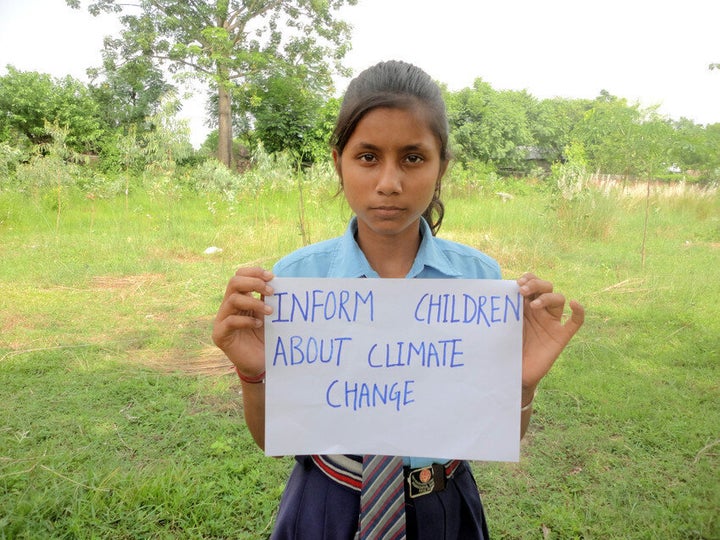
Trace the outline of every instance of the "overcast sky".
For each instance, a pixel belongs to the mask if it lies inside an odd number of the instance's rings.
[[[356,72],[381,60],[393,58],[413,62],[453,90],[468,86],[479,76],[497,90],[525,90],[537,97],[595,98],[603,89],[643,106],[660,105],[660,112],[672,118],[686,117],[703,124],[720,122],[720,70],[709,71],[708,64],[720,62],[720,0],[606,0],[597,3],[580,0],[359,0],[358,5],[343,9],[343,17],[353,25],[353,48],[345,60]],[[118,28],[112,17],[93,18],[84,11],[70,10],[63,0],[0,0],[0,74],[8,63],[21,70],[46,72],[58,77],[69,74],[85,81],[85,69],[99,64],[103,37]],[[202,105],[190,102],[183,113],[191,119],[196,142],[204,137]]]

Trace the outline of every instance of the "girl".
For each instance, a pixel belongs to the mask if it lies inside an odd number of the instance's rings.
[[[476,249],[435,237],[442,223],[444,208],[440,199],[441,181],[449,163],[448,128],[445,107],[439,88],[425,72],[407,63],[392,61],[378,64],[361,73],[348,87],[331,141],[333,158],[344,196],[355,215],[343,236],[303,248],[278,261],[272,272],[259,268],[240,268],[229,283],[213,327],[213,340],[235,366],[242,381],[245,421],[259,447],[264,448],[264,315],[271,313],[263,298],[274,293],[268,283],[275,275],[289,277],[444,278],[500,279],[498,263]],[[359,539],[360,506],[359,482],[362,475],[362,456],[299,456],[281,502],[272,539]],[[418,473],[439,475],[431,492],[416,497],[406,492],[404,525],[395,523],[395,518],[382,520],[389,530],[377,531],[374,538],[451,539],[468,540],[489,538],[482,506],[468,463],[457,461],[436,463],[427,459],[403,457],[406,477]],[[563,324],[564,296],[554,292],[552,284],[527,273],[517,280],[524,299],[521,425],[521,438],[532,415],[532,401],[538,384],[584,321],[584,310],[578,302],[570,302],[571,316]]]

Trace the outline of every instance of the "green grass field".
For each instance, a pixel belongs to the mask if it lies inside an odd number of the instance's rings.
[[[178,191],[93,200],[74,194],[58,197],[0,191],[0,539],[267,538],[292,459],[268,459],[256,448],[243,424],[239,383],[210,339],[211,322],[227,281],[238,265],[267,266],[303,243],[341,234],[350,215],[347,207],[327,190],[306,191],[301,220],[297,194],[288,192],[250,194],[233,201]],[[648,230],[642,255],[646,201],[640,196],[592,189],[576,200],[565,202],[540,187],[517,183],[502,189],[515,195],[505,202],[490,189],[450,195],[441,236],[473,245],[498,259],[508,279],[530,270],[555,282],[557,288],[586,305],[586,324],[541,385],[532,426],[523,443],[521,463],[474,463],[474,469],[494,539],[720,539],[720,199],[717,193],[687,189],[668,194],[653,190],[647,210]],[[204,255],[208,246],[222,247],[221,254]]]

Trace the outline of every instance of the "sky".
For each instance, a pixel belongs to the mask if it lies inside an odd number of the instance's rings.
[[[399,59],[416,64],[454,91],[471,85],[479,77],[497,90],[523,90],[540,99],[557,97],[594,99],[603,90],[644,107],[659,106],[659,112],[673,119],[688,118],[700,124],[720,123],[720,70],[708,70],[710,63],[720,63],[720,0],[605,0],[599,3],[580,0],[359,0],[356,6],[345,6],[340,15],[353,26],[352,49],[344,62],[356,73],[380,60]],[[63,0],[0,0],[0,75],[8,64],[24,71],[38,71],[58,77],[69,75],[86,81],[86,68],[99,65],[103,37],[117,32],[118,24],[112,16],[92,17],[86,11],[69,9]],[[189,119],[195,145],[205,138],[203,97],[188,100],[181,115]],[[338,91],[342,91],[347,81],[338,82]]]

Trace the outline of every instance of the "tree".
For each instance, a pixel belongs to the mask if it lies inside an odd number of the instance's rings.
[[[573,129],[579,124],[587,110],[591,109],[591,101],[581,99],[569,99],[557,97],[540,101],[528,112],[529,125],[537,147],[546,160],[551,163],[561,162],[569,158],[566,154],[566,149],[571,148],[572,143],[571,136]]]
[[[140,134],[153,128],[148,120],[159,111],[163,97],[173,92],[175,88],[166,82],[163,73],[147,57],[140,57],[126,63],[119,59],[115,50],[104,50],[103,69],[93,68],[88,70],[88,74],[92,77],[93,81],[89,88],[92,95],[99,107],[104,122],[113,129],[120,129],[124,135],[131,129]]]
[[[572,134],[573,140],[580,142],[585,149],[590,166],[594,169],[611,174],[636,174],[640,172],[632,158],[630,149],[633,136],[636,132],[636,126],[641,123],[642,113],[637,105],[629,106],[625,99],[620,99],[603,90],[592,104],[592,108],[586,112],[581,122],[577,124]]]
[[[55,79],[49,75],[36,72],[24,72],[7,65],[7,74],[0,78],[0,140],[4,140],[17,147],[42,145],[50,142],[52,138],[46,127],[51,123],[67,130],[65,143],[72,149],[79,152],[91,152],[95,150],[104,130],[97,104],[84,84],[70,77]]]
[[[326,102],[320,92],[302,84],[303,78],[284,71],[267,79],[251,98],[249,108],[254,123],[254,136],[261,141],[267,151],[271,153],[285,150],[289,151],[301,161],[306,163],[326,158],[330,155],[328,143],[332,129],[332,119],[330,129],[323,128],[327,121]],[[339,111],[335,107],[334,114]]]
[[[472,88],[467,88],[447,95],[448,117],[455,143],[460,149],[460,161],[478,160],[490,163],[501,169],[517,170],[523,166],[527,147],[531,145],[533,140],[528,125],[528,120],[520,99],[514,91],[497,92],[481,79],[476,79]]]
[[[217,94],[218,108],[218,159],[229,167],[232,155],[232,120],[231,105],[233,98],[241,100],[261,80],[277,72],[279,67],[302,66],[304,78],[330,88],[332,68],[341,69],[340,63],[349,47],[350,26],[334,17],[335,12],[345,4],[355,5],[358,0],[198,0],[189,2],[185,0],[138,0],[136,5],[130,6],[118,0],[92,0],[88,10],[95,15],[104,12],[124,13],[121,19],[124,28],[119,39],[107,40],[106,47],[114,50],[128,62],[143,56],[151,58],[174,73],[199,78],[209,84]],[[78,8],[81,0],[65,0],[71,7]]]
[[[703,177],[708,178],[715,177],[720,169],[720,154],[717,150],[720,146],[720,124],[713,124],[703,127],[686,118],[682,118],[673,123],[674,131],[673,137],[674,143],[672,149],[672,161],[684,171],[693,171]]]

